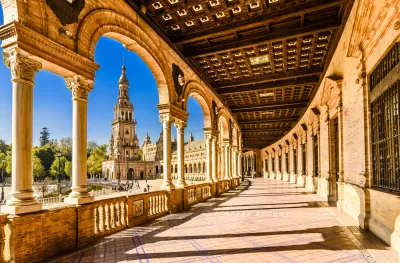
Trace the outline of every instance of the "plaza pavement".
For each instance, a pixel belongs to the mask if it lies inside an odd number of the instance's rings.
[[[365,232],[354,226],[352,219],[340,213],[336,209],[321,201],[317,195],[308,193],[305,189],[280,181],[268,179],[247,179],[241,186],[220,196],[194,206],[188,211],[167,215],[143,225],[126,230],[104,238],[94,245],[71,253],[59,256],[48,261],[53,262],[73,263],[98,262],[108,263],[115,262],[254,262],[323,262],[327,263],[340,262],[397,262],[397,254],[370,232]]]

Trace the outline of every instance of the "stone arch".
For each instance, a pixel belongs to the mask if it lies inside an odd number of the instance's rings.
[[[222,139],[231,139],[229,128],[230,130],[229,123],[229,118],[225,110],[226,109],[220,109],[218,115],[218,125],[219,123],[218,129],[222,137]],[[221,130],[222,128],[222,132]]]
[[[159,104],[176,103],[176,93],[173,84],[170,66],[168,61],[163,54],[163,50],[157,47],[161,46],[155,43],[145,32],[139,25],[121,14],[111,10],[103,9],[98,9],[89,13],[82,21],[78,29],[76,41],[76,52],[92,60],[94,59],[94,55],[98,40],[103,36],[107,36],[116,40],[123,44],[129,50],[131,50],[138,54],[149,67],[153,74],[157,84],[159,96]]]
[[[204,128],[209,128],[213,127],[213,121],[214,121],[211,113],[212,111],[211,103],[208,99],[208,97],[205,92],[203,87],[198,83],[194,81],[189,81],[185,87],[182,100],[184,101],[183,106],[183,108],[186,112],[187,110],[188,96],[195,98],[198,103],[199,103],[202,109],[204,120]]]

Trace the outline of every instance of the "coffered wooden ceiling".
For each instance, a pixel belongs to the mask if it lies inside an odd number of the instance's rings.
[[[193,68],[205,81],[211,85],[237,117],[242,129],[245,148],[262,148],[276,141],[287,133],[301,116],[312,98],[336,47],[354,0],[126,0]]]

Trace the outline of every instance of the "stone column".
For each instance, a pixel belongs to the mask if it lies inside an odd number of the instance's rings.
[[[33,198],[32,182],[33,183],[32,165],[33,133],[33,98],[34,80],[36,72],[40,70],[42,66],[41,63],[34,60],[22,54],[21,50],[17,48],[3,51],[5,65],[11,70],[12,92],[12,183],[10,195],[11,199],[7,201],[7,205],[1,207],[1,213],[19,214],[41,210],[42,206]]]
[[[215,135],[212,139],[212,179],[214,182],[218,182],[218,178],[217,174],[218,168],[218,151],[217,142],[217,138]]]
[[[315,153],[314,152],[314,145],[313,132],[313,128],[310,124],[308,127],[307,134],[308,137],[307,142],[308,149],[307,150],[307,168],[308,166],[307,173],[308,173],[307,177],[306,186],[310,191],[314,192],[316,189],[314,182],[314,174],[313,176],[314,170],[313,157]]]
[[[212,174],[212,138],[211,134],[207,134],[205,135],[206,145],[206,179],[205,181],[209,183],[213,183]]]
[[[71,192],[68,197],[64,199],[64,203],[79,204],[89,203],[94,201],[94,197],[90,196],[87,190],[87,112],[88,94],[93,88],[93,81],[86,79],[78,75],[66,79],[66,87],[72,91],[73,110],[72,153],[72,183]]]
[[[242,153],[239,149],[238,154],[238,176],[241,177],[243,172],[242,165]]]
[[[177,130],[177,161],[178,171],[176,186],[178,188],[183,188],[187,186],[187,184],[185,180],[184,153],[184,132],[186,125],[186,123],[182,122],[175,122],[175,126]]]
[[[163,162],[164,166],[163,175],[164,181],[160,188],[160,189],[169,191],[175,188],[176,187],[172,184],[171,173],[171,128],[172,118],[173,117],[168,114],[164,114],[160,116],[160,121],[162,122],[163,128]]]
[[[233,147],[233,173],[232,173],[234,178],[238,177],[237,174],[238,174],[237,171],[237,147]]]
[[[229,168],[229,153],[230,149],[228,148],[230,148],[228,143],[227,142],[224,146],[224,150],[225,164],[225,174],[224,179],[230,179]]]

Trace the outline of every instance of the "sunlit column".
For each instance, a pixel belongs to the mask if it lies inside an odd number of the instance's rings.
[[[242,174],[242,152],[240,151],[238,151],[238,176],[241,176]]]
[[[225,143],[224,148],[225,165],[225,170],[224,168],[225,175],[224,179],[230,179],[229,170],[229,144],[227,143]]]
[[[40,62],[34,60],[22,54],[21,50],[14,48],[3,52],[5,65],[11,69],[12,83],[12,183],[10,195],[11,199],[7,201],[7,205],[1,207],[1,212],[6,213],[17,214],[41,210],[41,204],[38,204],[33,197],[32,183],[33,183],[32,167],[33,129],[33,98],[34,80],[36,72],[40,70],[42,66]]]
[[[217,137],[215,136],[213,136],[212,141],[212,178],[214,182],[218,182],[217,173],[218,169],[218,165],[217,150],[218,152],[217,145]]]
[[[172,184],[171,173],[171,123],[173,122],[172,118],[173,117],[168,114],[164,114],[160,116],[160,121],[162,122],[163,128],[163,157],[164,169],[163,173],[164,181],[160,188],[161,189],[169,191],[170,190],[175,188],[176,187]]]
[[[237,176],[237,147],[233,147],[233,166],[232,164],[233,168],[233,177],[236,178]]]
[[[72,191],[68,197],[64,199],[64,202],[74,204],[80,204],[93,202],[94,198],[90,196],[87,190],[87,112],[88,94],[93,88],[93,80],[88,80],[78,75],[66,79],[66,87],[71,90],[72,94],[73,108],[72,155],[72,185],[71,189]]]
[[[176,183],[176,187],[179,188],[183,188],[187,186],[187,184],[185,180],[184,161],[184,132],[186,125],[186,123],[182,122],[175,122],[175,126],[177,130],[177,154],[178,178]]]
[[[205,135],[206,145],[206,180],[204,181],[212,183],[213,182],[212,175],[212,136],[211,134],[207,134]]]

